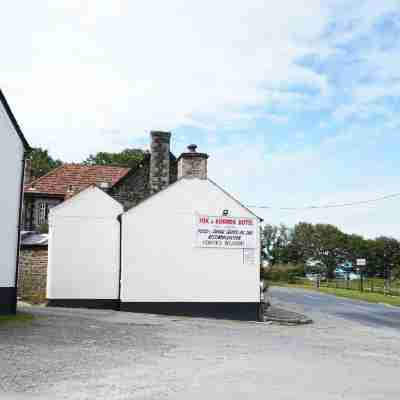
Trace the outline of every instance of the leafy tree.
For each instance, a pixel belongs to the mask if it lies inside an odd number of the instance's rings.
[[[347,261],[351,262],[353,266],[356,266],[356,260],[361,258],[370,259],[370,253],[371,245],[370,241],[366,240],[362,236],[354,234],[349,234],[351,235],[346,235],[346,249]],[[369,262],[365,268],[364,267],[364,272],[366,272]]]
[[[264,258],[268,260],[270,263],[273,259],[272,255],[273,249],[277,240],[278,232],[278,226],[272,225],[270,224],[266,224],[263,229],[262,234],[262,242],[263,254]]]
[[[400,264],[400,242],[393,238],[381,236],[375,239],[371,251],[373,259],[376,264],[378,271],[382,274],[385,279],[385,286],[388,286],[392,277],[392,272],[397,270]]]
[[[262,242],[265,258],[272,264],[287,264],[292,262],[294,263],[298,260],[294,256],[292,251],[292,247],[290,246],[292,238],[292,229],[282,224],[278,226],[268,224],[264,226],[263,233],[263,244]]]
[[[300,223],[295,226],[293,236],[293,240],[292,244],[295,248],[301,259],[305,262],[310,259],[320,263],[324,266],[328,278],[333,278],[337,265],[346,261],[347,252],[346,251],[346,235],[333,225],[325,224],[318,224],[314,225],[306,223]]]
[[[370,277],[379,275],[386,278],[387,286],[391,279],[396,277],[400,278],[400,242],[393,238],[381,236],[375,239],[365,239],[359,235],[343,233],[334,225],[318,224],[314,225],[309,223],[300,222],[293,229],[285,226],[265,225],[263,232],[263,247],[264,255],[272,265],[278,265],[284,266],[290,264],[296,265],[307,264],[307,271],[319,274],[326,274],[329,279],[334,277],[334,272],[338,265],[351,263],[355,267],[357,258],[365,258],[367,262],[362,272]]]
[[[31,148],[26,159],[30,161],[31,173],[31,180],[36,179],[42,176],[58,166],[62,165],[62,160],[54,159],[48,154],[48,150],[43,149],[39,147],[37,148]]]
[[[298,257],[301,262],[306,263],[308,259],[314,256],[312,243],[310,241],[314,234],[314,228],[312,224],[303,222],[299,222],[301,223],[296,224],[293,231],[293,239],[291,244]]]
[[[378,276],[380,273],[383,277],[383,271],[381,271],[381,264],[382,264],[379,259],[379,255],[376,250],[377,250],[376,241],[375,239],[368,239],[367,242],[368,250],[366,260],[367,262],[366,269],[368,276]]]
[[[278,237],[272,252],[272,255],[276,263],[284,264],[288,264],[290,263],[295,264],[299,262],[297,255],[293,246],[292,247],[293,229],[281,224],[278,229]]]
[[[368,248],[368,244],[367,242],[362,236],[354,234],[349,234],[351,235],[346,235],[346,243],[347,253],[349,260],[353,263],[355,263],[356,259],[359,258],[365,258],[367,254]]]
[[[91,155],[85,160],[83,162],[84,165],[112,165],[130,167],[134,167],[141,162],[144,158],[144,151],[140,149],[126,149],[121,152],[117,153],[103,152],[99,152],[95,155]]]

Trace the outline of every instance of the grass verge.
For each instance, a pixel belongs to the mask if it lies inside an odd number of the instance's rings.
[[[278,282],[268,282],[271,287],[275,286],[299,288],[317,292],[331,294],[340,297],[352,299],[365,301],[373,303],[383,303],[388,304],[394,306],[400,306],[400,296],[392,296],[380,294],[381,293],[362,292],[354,290],[343,289],[322,287],[318,289],[314,286],[298,284],[293,284]]]
[[[0,327],[2,327],[6,325],[15,324],[27,323],[32,321],[34,317],[31,314],[27,313],[21,312],[14,315],[0,315]]]

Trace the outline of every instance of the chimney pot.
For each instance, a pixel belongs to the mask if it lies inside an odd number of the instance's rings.
[[[207,164],[208,154],[204,153],[198,153],[196,149],[198,145],[192,144],[186,147],[189,151],[181,154],[178,159],[178,178],[190,178],[207,179]]]

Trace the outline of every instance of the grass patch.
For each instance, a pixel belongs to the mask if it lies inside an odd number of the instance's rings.
[[[380,293],[362,292],[354,290],[336,288],[332,288],[322,287],[318,289],[314,286],[301,284],[293,284],[278,282],[270,282],[270,286],[275,286],[299,288],[318,292],[323,293],[331,294],[340,297],[352,299],[365,301],[373,303],[384,303],[395,306],[400,306],[400,296],[396,296],[384,295]]]
[[[0,327],[11,324],[18,324],[31,322],[34,318],[31,314],[23,312],[20,312],[15,315],[0,315]]]

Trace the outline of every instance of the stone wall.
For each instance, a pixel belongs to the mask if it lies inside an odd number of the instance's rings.
[[[48,256],[48,251],[47,246],[31,246],[27,247],[23,247],[20,252],[18,279],[18,297],[31,303],[43,303],[46,299],[47,266]]]
[[[171,156],[170,163],[170,184],[171,184],[177,181],[178,177],[178,164],[176,158],[173,156]]]
[[[112,188],[109,193],[113,198],[122,204],[125,210],[130,209],[149,197],[150,197],[151,193],[149,178],[150,170],[150,161],[148,157],[140,166],[130,173]],[[174,157],[171,157],[169,165],[170,170],[169,175],[170,183],[174,183],[177,179],[177,163]]]
[[[116,200],[123,205],[125,211],[126,210],[136,205],[145,199],[150,196],[149,175],[150,164],[147,160],[132,173],[129,173],[123,180],[114,186],[108,193]]]

